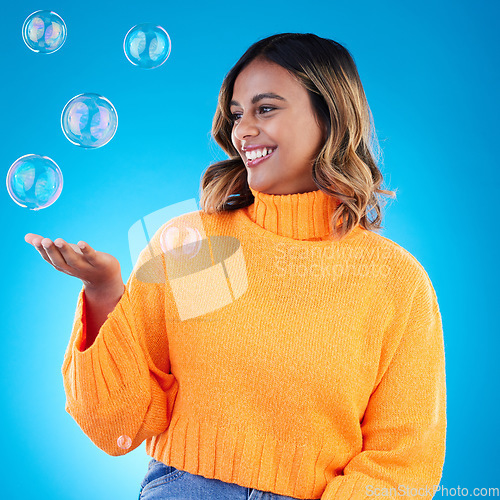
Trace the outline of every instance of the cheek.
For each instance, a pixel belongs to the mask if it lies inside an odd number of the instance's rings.
[[[262,130],[265,134],[271,141],[279,146],[284,147],[287,143],[294,142],[290,136],[290,125],[286,119],[276,118],[262,125]]]
[[[297,136],[297,146],[301,148],[304,155],[308,156],[311,154],[315,153],[318,148],[323,145],[322,133],[321,129],[317,125],[316,123],[308,123],[303,125],[303,133],[299,136]]]
[[[273,138],[284,146],[286,145],[288,151],[302,149],[308,144],[310,143],[311,135],[311,125],[308,121],[304,119],[304,115],[300,113],[289,113],[286,115],[280,116],[279,120],[272,124],[273,128]]]

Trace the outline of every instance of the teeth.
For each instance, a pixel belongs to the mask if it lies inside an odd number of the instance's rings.
[[[248,160],[253,160],[266,156],[271,153],[274,150],[270,148],[269,149],[265,148],[261,149],[263,150],[253,150],[249,152],[245,152],[246,156]]]

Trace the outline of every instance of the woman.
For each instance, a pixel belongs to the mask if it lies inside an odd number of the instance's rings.
[[[52,265],[83,280],[70,341],[62,367],[68,412],[97,446],[112,456],[127,454],[146,440],[146,451],[152,458],[140,490],[139,499],[181,498],[186,499],[333,499],[410,494],[431,498],[440,480],[444,463],[446,431],[446,393],[444,347],[441,317],[432,282],[419,262],[398,244],[376,233],[382,218],[377,194],[395,195],[380,188],[383,178],[375,160],[371,115],[353,58],[341,44],[312,34],[284,33],[265,38],[252,45],[224,78],[213,123],[213,136],[230,158],[208,167],[201,180],[201,209],[165,222],[142,252],[125,287],[115,258],[84,245],[83,251],[67,243],[30,234],[26,237]],[[377,218],[367,219],[373,209]]]

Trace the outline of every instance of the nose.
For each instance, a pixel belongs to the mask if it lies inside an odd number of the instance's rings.
[[[241,116],[238,122],[234,124],[233,132],[236,138],[240,141],[250,136],[254,136],[259,134],[259,130],[254,119],[250,116]]]

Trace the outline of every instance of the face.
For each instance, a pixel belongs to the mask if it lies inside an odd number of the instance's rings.
[[[312,179],[312,166],[326,138],[325,128],[319,125],[314,114],[307,90],[284,68],[274,63],[260,59],[254,59],[238,76],[235,81],[230,110],[233,116],[232,143],[240,154],[246,166],[248,183],[250,187],[258,191],[270,194],[285,194],[302,193],[319,189]],[[255,161],[255,166],[247,158],[244,148],[258,146],[261,152],[264,147],[273,149],[271,156]],[[264,97],[259,94],[274,94]]]

